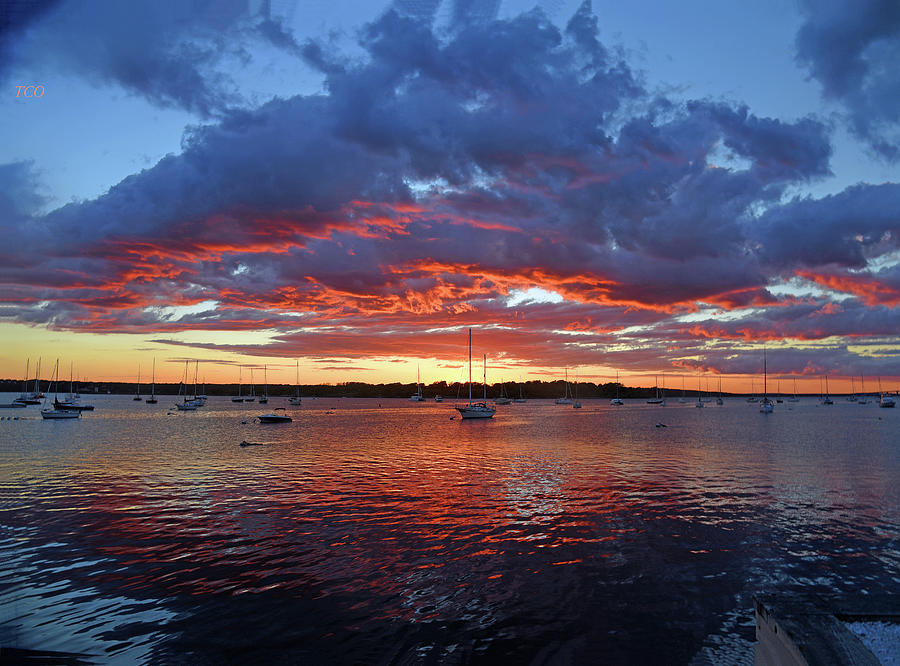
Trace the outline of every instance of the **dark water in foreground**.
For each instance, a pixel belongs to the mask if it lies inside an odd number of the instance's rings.
[[[213,398],[203,412],[168,415],[169,400],[151,407],[122,395],[94,398],[97,410],[74,422],[42,422],[37,407],[1,413],[30,419],[0,422],[0,645],[86,653],[98,662],[451,663],[688,663],[703,648],[753,641],[752,593],[803,588],[826,592],[887,593],[900,591],[900,411],[845,403],[823,408],[810,399],[765,416],[741,400],[695,410],[691,402],[659,408],[636,402],[619,408],[587,401],[581,411],[540,401],[499,408],[494,421],[451,421],[451,405],[393,400],[311,400],[289,411],[295,422],[281,425],[241,424],[241,420],[287,403],[279,398],[264,407]],[[242,439],[265,444],[241,449]]]

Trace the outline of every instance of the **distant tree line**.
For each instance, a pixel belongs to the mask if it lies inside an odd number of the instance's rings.
[[[361,382],[345,382],[336,384],[300,385],[301,396],[322,397],[408,398],[416,392],[416,383],[389,383],[372,384]],[[653,397],[654,388],[629,387],[613,382],[598,384],[580,381],[577,385],[577,397],[586,399],[595,398],[611,399],[617,395],[623,399]],[[536,381],[503,384],[503,390],[511,399],[519,397],[541,399],[557,398],[566,394],[566,388],[563,379],[550,382]],[[83,394],[135,394],[137,388],[135,382],[79,382],[74,389]],[[441,381],[422,386],[426,400],[440,394],[444,399],[468,398],[468,387],[466,383]],[[206,384],[197,389],[209,396],[237,396],[239,388],[238,384]],[[296,387],[292,384],[269,384],[268,395],[272,397],[295,395]],[[157,383],[154,388],[157,395],[177,395],[182,385],[175,383]],[[22,392],[22,380],[4,379],[0,381],[0,392]],[[492,399],[501,396],[501,383],[494,383],[487,386],[487,398]],[[484,394],[481,383],[474,383],[472,389],[473,397],[481,398]],[[59,393],[68,393],[68,382],[61,382]],[[149,384],[141,384],[141,395],[149,395]],[[41,381],[41,390],[46,392],[50,389],[49,382]],[[249,389],[246,383],[240,387],[242,395],[248,395]],[[257,386],[254,391],[257,396],[261,394],[261,387]],[[569,383],[570,396],[575,388],[573,383]],[[33,390],[33,379],[29,384],[29,390]],[[717,393],[704,391],[704,395]],[[190,385],[189,394],[194,389]],[[669,396],[676,395],[670,391]]]

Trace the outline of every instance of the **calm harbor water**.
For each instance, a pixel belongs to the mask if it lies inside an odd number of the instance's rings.
[[[500,407],[494,420],[467,423],[453,418],[452,402],[416,404],[401,400],[309,399],[295,409],[279,398],[262,407],[213,397],[201,412],[172,414],[170,398],[150,406],[125,396],[91,397],[97,409],[76,421],[41,421],[39,407],[2,411],[0,425],[0,645],[80,653],[99,663],[472,663],[689,663],[702,651],[747,647],[754,638],[752,594],[796,589],[881,594],[900,591],[900,411],[840,402],[827,408],[808,398],[764,416],[741,399],[696,410],[692,402],[655,407],[636,401],[619,408],[587,400],[582,411],[542,401]],[[285,405],[294,423],[265,425],[251,422],[254,415]],[[240,447],[243,439],[263,446]]]

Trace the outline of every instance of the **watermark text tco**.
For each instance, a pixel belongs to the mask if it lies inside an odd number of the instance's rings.
[[[17,91],[16,97],[43,97],[45,91],[44,86],[26,86],[21,85],[17,86],[16,85]]]

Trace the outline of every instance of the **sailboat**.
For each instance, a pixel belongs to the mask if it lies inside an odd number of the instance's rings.
[[[620,383],[619,382],[619,373],[617,369],[616,378],[616,396],[610,402],[611,405],[620,406],[624,405],[623,400],[619,396]]]
[[[518,403],[525,403],[526,401],[523,394],[523,387],[521,383],[520,382],[519,387],[520,391],[519,392],[520,394],[518,398],[513,399],[513,402]]]
[[[857,402],[858,400],[855,389],[855,380],[853,376],[851,376],[851,394],[846,397],[846,401],[851,402]]]
[[[578,383],[577,372],[575,379],[573,397],[574,401],[573,404],[573,408],[577,409],[581,409],[583,404],[578,400],[577,395],[577,387]]]
[[[198,399],[196,395],[197,375],[198,370],[195,365],[194,395],[188,398],[187,391],[187,385],[189,377],[189,361],[185,361],[185,368],[183,377],[179,391],[179,395],[183,396],[182,402],[176,403],[176,408],[181,411],[194,411],[203,405],[203,401]]]
[[[864,375],[861,375],[861,389],[859,397],[856,404],[863,404],[863,405],[868,403],[868,398],[865,391],[864,384]]]
[[[647,404],[653,404],[658,405],[665,406],[665,400],[663,394],[660,389],[658,383],[658,379],[659,378],[655,377],[655,397],[647,400]]]
[[[37,405],[41,404],[41,400],[46,396],[39,390],[39,380],[41,361],[40,356],[36,368],[36,374],[33,391],[27,391],[27,384],[28,368],[26,371],[26,379],[23,386],[23,393],[13,402],[29,405]],[[29,363],[27,360],[27,368]]]
[[[268,396],[267,373],[267,367],[268,366],[264,365],[264,392],[257,401],[261,404],[268,404]]]
[[[457,411],[459,412],[462,419],[479,419],[492,418],[497,410],[487,405],[486,400],[486,354],[484,357],[484,375],[483,380],[484,400],[480,402],[472,402],[471,358],[471,329],[469,329],[468,336],[469,376],[468,389],[469,393],[468,402],[465,406],[456,406]]]
[[[195,378],[195,394],[194,398],[200,403],[200,406],[205,406],[208,397],[205,392],[205,381],[203,382],[201,392],[196,394],[196,381],[198,373],[199,365],[199,361],[196,361]]]
[[[569,388],[567,376],[567,367],[565,370],[565,385],[564,396],[556,399],[555,404],[563,404],[565,405],[572,404],[572,400],[569,396]]]
[[[239,365],[239,375],[238,392],[238,396],[232,397],[231,401],[236,403],[239,402],[244,402],[244,398],[242,396],[242,366]]]
[[[767,396],[767,366],[766,351],[764,348],[764,385],[763,398],[760,404],[760,413],[769,414],[773,412],[774,406]]]
[[[244,402],[254,402],[256,401],[254,380],[253,375],[253,371],[254,369],[252,365],[250,368],[251,374],[251,379],[249,391],[248,395],[244,397]]]
[[[134,397],[133,396],[133,401],[141,401],[142,399],[140,393],[140,363],[139,365],[137,379],[136,393]]]
[[[724,401],[722,396],[721,385],[721,375],[718,379],[718,396],[716,399],[716,403],[719,407],[720,406],[724,405]]]
[[[299,387],[299,361],[295,359],[295,396],[289,397],[289,404],[294,405],[298,405],[302,404]]]
[[[410,396],[409,401],[412,402],[424,402],[425,400],[422,390],[420,379],[419,369],[417,366],[417,372],[416,393]]]
[[[793,383],[793,389],[794,389],[792,397],[788,398],[787,397],[787,402],[799,402],[799,398],[797,396],[797,385],[796,378],[794,378]]]
[[[823,405],[834,405],[833,400],[830,398],[828,386],[828,377],[826,373],[825,378],[825,391],[824,396],[822,402]]]
[[[507,396],[505,390],[505,386],[503,382],[501,382],[500,387],[500,395],[494,399],[494,403],[498,405],[506,405],[512,402],[511,398]]]
[[[682,377],[682,395],[679,399],[679,403],[686,403],[685,390],[685,379],[683,375]],[[698,401],[699,399],[699,388],[698,390]]]
[[[755,394],[755,381],[751,376],[751,395],[745,400],[750,403],[758,402],[758,398]]]
[[[157,404],[158,402],[155,396],[155,356],[153,360],[152,376],[151,389],[151,393],[150,397],[145,400],[146,403],[151,404]]]
[[[73,419],[80,418],[81,414],[81,410],[72,410],[60,409],[56,407],[51,408],[47,406],[45,397],[44,406],[41,410],[41,415],[43,419],[53,420],[66,419]],[[53,381],[54,387],[54,393],[58,392],[58,368],[59,362],[57,358]],[[54,403],[58,402],[58,395],[54,395]]]
[[[702,399],[702,393],[701,388],[702,380],[701,371],[702,370],[698,369],[698,387],[697,400],[694,407],[700,408],[704,408],[704,402]]]
[[[895,402],[893,397],[887,393],[882,392],[880,377],[878,379],[878,388],[880,396],[879,407],[884,408],[895,408]]]
[[[13,400],[13,402],[24,405],[39,404],[42,402],[27,391],[28,378],[30,366],[30,357],[26,362],[26,369],[25,378],[23,382],[23,390],[19,397]]]
[[[70,362],[70,392],[63,401],[59,401],[58,397],[54,399],[54,407],[59,410],[74,411],[94,411],[94,405],[81,404],[74,391],[73,372],[72,364]]]

